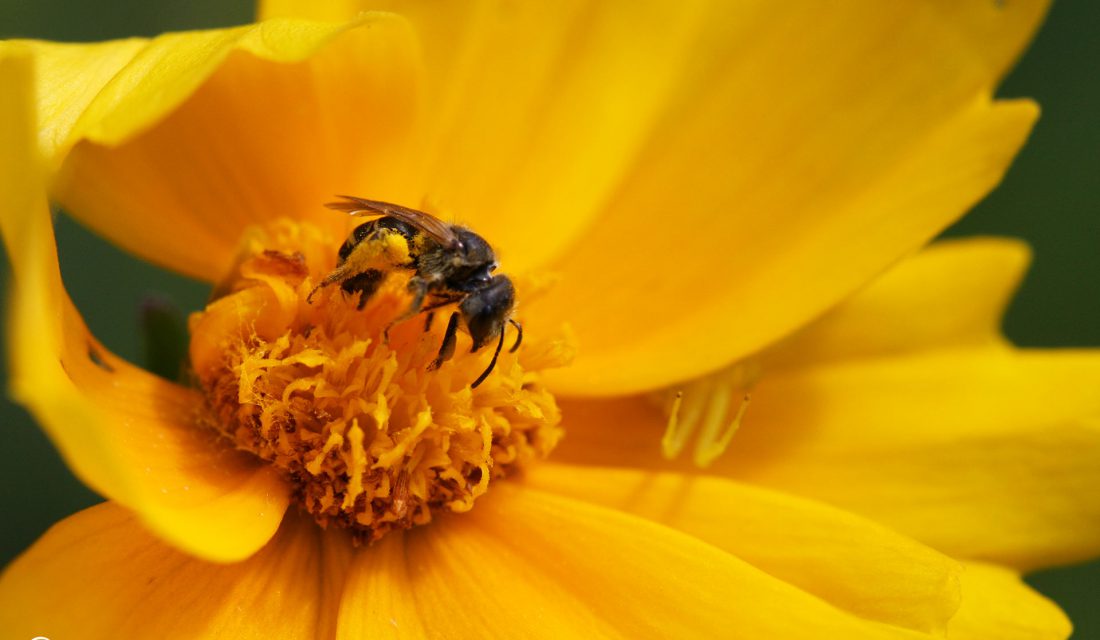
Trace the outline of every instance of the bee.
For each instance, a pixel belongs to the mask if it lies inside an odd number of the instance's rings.
[[[467,228],[446,223],[427,213],[394,204],[348,196],[336,196],[344,199],[324,206],[356,216],[376,218],[354,229],[339,250],[337,267],[321,281],[308,296],[307,301],[320,289],[337,283],[348,294],[360,294],[358,308],[362,309],[393,268],[411,272],[407,287],[412,299],[407,310],[387,326],[384,335],[388,336],[389,328],[420,313],[428,313],[425,331],[429,328],[435,310],[450,305],[458,305],[450,316],[441,346],[429,369],[434,371],[453,356],[460,320],[472,339],[471,353],[478,351],[490,340],[497,338],[496,348],[488,367],[472,384],[472,388],[479,386],[493,370],[504,343],[506,322],[517,328],[517,337],[509,352],[518,350],[523,337],[522,326],[511,317],[515,301],[514,285],[506,275],[492,275],[498,266],[493,249],[484,238]],[[407,255],[392,250],[394,234],[403,238],[408,249]]]

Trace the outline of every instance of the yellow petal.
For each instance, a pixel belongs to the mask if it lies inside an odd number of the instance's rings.
[[[959,565],[946,557],[874,523],[819,503],[714,477],[635,470],[543,464],[526,471],[524,481],[535,488],[618,509],[670,526],[726,551],[764,571],[858,616],[926,632],[944,632],[959,603]]]
[[[7,308],[13,396],[31,410],[76,473],[95,490],[136,510],[148,525],[174,544],[205,557],[225,560],[243,558],[264,544],[276,530],[288,500],[288,487],[265,467],[219,443],[214,433],[199,426],[200,396],[156,377],[113,356],[93,339],[62,287],[33,137],[34,121],[31,81],[32,55],[16,46],[0,54],[0,81],[6,89],[0,96],[0,172],[0,227],[14,272],[14,294]]]
[[[409,17],[422,44],[427,72],[422,116],[410,132],[415,103],[401,88],[402,81],[417,87],[417,69],[391,51],[383,82],[370,82],[361,68],[327,63],[319,81],[273,70],[254,82],[253,100],[207,100],[205,105],[185,104],[183,110],[203,112],[189,119],[175,114],[155,128],[164,135],[127,156],[123,148],[89,158],[77,147],[78,159],[92,171],[76,176],[92,193],[81,199],[61,192],[62,201],[80,210],[120,206],[103,203],[104,198],[160,202],[164,198],[189,200],[196,209],[228,208],[207,235],[225,235],[230,222],[256,208],[304,217],[337,190],[397,201],[464,221],[490,238],[510,271],[521,271],[548,258],[588,223],[623,175],[672,93],[671,88],[702,15],[699,0],[672,13],[631,3],[525,3],[503,12],[489,6],[409,7]],[[203,191],[233,179],[234,197],[213,202]],[[208,81],[240,96],[240,79],[218,80],[235,72],[221,69]],[[264,136],[224,129],[226,120],[247,122]],[[228,163],[208,156],[229,145],[239,157]],[[131,194],[102,193],[102,184],[122,181]],[[302,114],[302,92],[311,91],[319,109]],[[160,157],[179,155],[191,146],[202,145],[204,153],[171,161]],[[355,61],[358,49],[343,47],[332,59]],[[142,251],[134,240],[109,232],[110,238]],[[289,151],[273,159],[270,148],[276,141]],[[370,35],[375,49],[385,36],[376,29]],[[164,251],[142,253],[165,264]],[[290,122],[280,105],[293,104]],[[203,86],[191,103],[212,91]],[[136,181],[132,167],[146,168]],[[286,85],[280,93],[268,85]]]
[[[935,349],[1006,344],[998,331],[1001,313],[1021,277],[1029,256],[1025,246],[1013,240],[987,238],[939,243],[896,266],[818,320],[762,352],[712,374],[676,385],[675,415],[661,443],[664,454],[675,457],[694,439],[694,460],[703,467],[724,451],[742,421],[751,401],[751,390],[760,376],[773,375],[779,370],[839,360],[854,360]]]
[[[1072,633],[1072,625],[1063,612],[1052,602],[1026,585],[1015,572],[998,566],[979,563],[968,563],[963,574],[963,596],[962,607],[950,624],[948,636],[949,640],[1065,640]]]
[[[675,93],[698,34],[709,15],[709,0],[687,0],[674,5],[628,0],[532,2],[471,1],[450,3],[384,0],[307,6],[301,3],[263,4],[260,15],[298,15],[321,19],[345,19],[359,10],[389,10],[409,18],[423,45],[429,99],[432,106],[424,123],[425,145],[420,155],[427,203],[481,231],[500,251],[504,267],[517,272],[546,262],[586,228],[618,186]]]
[[[667,638],[671,637],[802,638],[920,638],[926,635],[858,619],[689,536],[636,517],[522,487],[503,486],[484,498],[472,512],[389,538],[358,555],[351,568],[340,613],[340,638],[418,637],[461,638],[517,636],[537,638],[590,637]]]
[[[1038,111],[1029,101],[990,103],[989,90],[1029,36],[1045,9],[1042,2],[991,3],[982,1],[884,4],[868,0],[822,10],[811,2],[717,3],[704,35],[669,111],[600,217],[554,267],[562,273],[561,285],[530,308],[528,323],[534,335],[569,320],[581,344],[577,363],[551,379],[560,390],[573,394],[603,395],[661,387],[714,370],[797,329],[932,237],[992,189],[1029,131]]]
[[[109,78],[69,130],[57,154],[65,161],[52,189],[56,198],[75,216],[121,246],[151,261],[209,281],[223,276],[244,228],[251,223],[286,216],[316,220],[342,239],[352,221],[320,206],[336,193],[350,192],[403,201],[420,195],[409,167],[413,124],[419,113],[419,63],[415,39],[403,20],[393,15],[373,14],[342,25],[279,21],[232,29],[164,35],[149,42]],[[67,63],[77,53],[72,45],[36,45],[48,68],[83,70]],[[99,55],[104,46],[88,46],[82,53],[97,70],[106,67]],[[41,99],[40,111],[69,95],[56,89]],[[46,129],[64,128],[66,122],[46,121]],[[108,79],[104,73],[92,76],[90,83]]]
[[[39,149],[48,166],[55,171],[71,143],[76,122],[107,83],[140,52],[147,46],[148,41],[142,37],[98,43],[67,44],[39,41],[8,42],[5,46],[24,46],[31,51],[35,61],[35,90],[39,127]]]
[[[1024,569],[1085,559],[1100,552],[1100,433],[1100,352],[1014,352],[1003,348],[970,349],[814,368],[768,378],[754,392],[751,413],[726,456],[717,463],[714,470],[829,502],[868,516],[957,557],[995,561]]]
[[[975,238],[938,242],[894,267],[867,287],[804,329],[761,355],[762,369],[767,370],[840,360],[872,357],[946,347],[991,345],[1001,343],[1000,330],[1001,316],[1030,262],[1030,252],[1022,242],[1001,238]]]
[[[749,412],[726,453],[707,471],[828,502],[890,526],[954,557],[994,561],[1024,570],[1086,559],[1100,553],[1100,423],[1100,351],[1018,351],[987,347],[950,350],[828,365],[766,375],[754,392]],[[579,463],[657,468],[670,465],[659,457],[659,444],[666,420],[645,398],[561,403],[567,434],[554,459]],[[690,462],[674,463],[688,471]]]
[[[143,529],[131,513],[108,502],[78,513],[53,527],[7,569],[0,580],[0,626],[10,638],[50,637],[87,639],[150,638],[189,640],[197,638],[235,640],[241,638],[301,639],[327,637],[322,630],[332,628],[338,592],[332,592],[320,575],[340,568],[329,559],[318,528],[311,522],[289,518],[282,530],[258,553],[242,563],[226,565],[199,560],[169,547]]]
[[[1005,344],[999,333],[1000,318],[1029,261],[1030,253],[1020,241],[1001,238],[973,238],[938,242],[897,265],[819,319],[765,351],[718,374],[706,376],[678,387],[688,395],[687,403],[704,402],[707,398],[692,398],[691,394],[710,394],[712,401],[724,394],[731,407],[724,410],[727,417],[741,404],[745,375],[734,375],[751,368],[749,390],[758,375],[769,376],[780,370],[825,363],[919,352],[921,350]],[[583,412],[599,411],[602,420],[625,424],[651,421],[652,416],[647,407],[626,402],[585,406]],[[685,431],[684,447],[692,436]],[[616,406],[622,414],[614,416]],[[699,424],[689,431],[698,431]]]

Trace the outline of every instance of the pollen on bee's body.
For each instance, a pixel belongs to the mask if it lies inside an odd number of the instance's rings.
[[[308,225],[282,222],[248,235],[232,273],[217,290],[221,296],[191,318],[191,362],[209,403],[211,424],[239,449],[247,450],[281,470],[292,484],[297,502],[321,524],[349,528],[360,541],[374,541],[389,531],[426,523],[439,511],[466,512],[491,485],[529,461],[546,456],[561,438],[560,414],[553,397],[538,381],[537,369],[564,365],[545,353],[569,353],[569,349],[525,349],[501,355],[492,374],[475,390],[469,385],[484,371],[491,353],[486,350],[470,353],[469,337],[442,366],[432,367],[443,333],[417,317],[397,324],[384,336],[387,326],[405,310],[410,298],[400,274],[391,274],[361,310],[356,295],[331,286],[307,301],[318,280],[333,268],[339,243]]]

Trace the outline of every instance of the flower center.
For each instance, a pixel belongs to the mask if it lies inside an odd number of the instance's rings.
[[[491,485],[528,461],[546,456],[561,438],[560,413],[552,396],[539,382],[536,370],[563,365],[568,349],[528,337],[516,354],[503,349],[493,370],[476,389],[470,385],[486,370],[494,349],[471,350],[470,338],[460,332],[453,357],[434,367],[451,308],[420,314],[387,329],[409,306],[408,277],[394,269],[360,309],[360,295],[329,286],[307,300],[312,289],[334,268],[339,241],[308,225],[281,221],[246,235],[237,263],[206,309],[190,318],[192,367],[207,396],[213,425],[240,449],[247,450],[282,470],[293,486],[297,502],[323,526],[332,524],[354,530],[358,541],[372,542],[391,530],[427,523],[438,511],[463,512]]]

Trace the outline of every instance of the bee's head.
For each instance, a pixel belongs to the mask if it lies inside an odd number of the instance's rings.
[[[507,276],[499,275],[491,278],[488,284],[467,296],[460,304],[460,310],[473,342],[471,351],[477,351],[487,341],[498,335],[503,329],[515,302],[515,292],[513,284]]]
[[[495,255],[491,246],[479,235],[467,229],[457,227],[455,231],[461,246],[451,255],[451,265],[450,274],[447,278],[448,286],[457,291],[470,292],[476,291],[488,285],[492,279],[491,273],[497,266]]]

